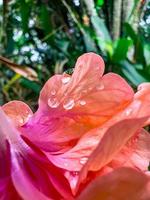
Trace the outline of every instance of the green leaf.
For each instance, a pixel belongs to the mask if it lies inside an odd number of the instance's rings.
[[[150,80],[149,80],[145,77],[141,75],[139,71],[134,68],[136,67],[127,61],[123,61],[119,64],[121,64],[121,69],[123,73],[127,78],[130,82],[137,86],[138,85],[143,82],[149,82]]]
[[[27,32],[28,30],[28,25],[30,17],[30,14],[32,6],[31,7],[30,2],[25,2],[27,1],[23,0],[20,2],[20,9],[22,21],[22,27],[24,32]]]
[[[97,0],[96,6],[100,6],[100,7],[104,4],[104,0]]]
[[[129,23],[126,23],[124,24],[125,30],[126,35],[132,38],[135,43],[137,39],[137,35]]]
[[[56,40],[56,44],[58,47],[58,48],[62,50],[62,51],[67,53],[68,48],[70,43],[68,40],[62,39],[64,40]]]
[[[96,52],[97,50],[97,49],[93,40],[92,37],[91,38],[89,33],[84,31],[83,34],[83,38],[86,49],[87,52],[92,51]]]
[[[27,88],[31,89],[33,91],[37,94],[39,94],[40,90],[41,90],[41,86],[37,83],[24,78],[21,78],[20,81],[21,85],[22,85]]]
[[[106,50],[107,48],[107,44],[111,42],[111,38],[108,30],[103,20],[97,16],[91,16],[91,22],[94,28],[96,36],[97,44],[99,48],[100,48],[104,55],[105,53],[106,55],[107,50]]]
[[[144,47],[142,39],[139,34],[138,36],[133,29],[130,24],[126,23],[125,22],[125,27],[126,35],[128,36],[133,40],[134,44],[135,54],[134,52],[134,57],[136,61],[136,62],[143,63],[141,64],[145,65],[144,50]]]
[[[108,42],[109,41],[111,41],[111,38],[108,30],[106,26],[105,25],[104,21],[99,17],[97,16],[91,16],[91,22],[96,31],[96,35],[102,39]]]
[[[116,46],[114,50],[114,53],[112,57],[112,61],[115,62],[115,63],[125,59],[126,58],[129,47],[132,45],[132,40],[130,39],[124,38],[122,38],[118,40],[116,44]]]
[[[150,65],[150,45],[149,44],[145,44],[147,45],[144,45],[144,55],[147,67],[148,66]]]
[[[50,43],[50,41],[55,39],[53,39],[54,37],[53,33],[52,35],[53,31],[54,31],[53,27],[51,23],[51,19],[50,12],[49,13],[48,9],[45,4],[43,4],[40,9],[41,13],[40,11],[39,21],[40,20],[41,27],[44,31],[45,37],[47,37],[47,35],[52,34],[51,36],[51,37],[47,38],[47,39]]]

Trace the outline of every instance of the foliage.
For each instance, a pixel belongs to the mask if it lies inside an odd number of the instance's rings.
[[[0,102],[1,104],[8,100],[15,99],[24,100],[36,107],[35,101],[43,84],[51,75],[65,71],[70,73],[77,57],[85,52],[93,51],[103,56],[106,63],[106,71],[112,71],[121,75],[127,79],[134,87],[144,81],[150,81],[150,47],[148,43],[150,40],[150,31],[149,27],[150,21],[150,17],[149,13],[150,7],[150,1],[144,1],[132,0],[132,8],[129,14],[122,10],[123,16],[128,16],[126,19],[120,18],[119,37],[114,39],[113,34],[113,21],[115,17],[114,8],[114,1],[90,0],[88,4],[86,0],[82,1],[76,0],[57,0],[53,1],[41,0],[26,0],[18,1],[11,0],[9,1],[4,1],[0,5],[0,21],[1,25],[0,38],[1,55],[22,66],[27,66],[31,68],[38,74],[38,81],[32,81],[21,76],[16,76],[15,72],[10,69],[3,63],[0,67],[0,87],[1,91]],[[137,23],[139,28],[135,28]]]

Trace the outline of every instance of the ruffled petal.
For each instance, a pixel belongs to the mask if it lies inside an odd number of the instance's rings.
[[[52,164],[41,150],[34,145],[26,138],[21,136],[21,134],[18,134],[18,130],[13,125],[12,121],[10,121],[4,112],[0,108],[0,145],[0,168],[1,166],[0,175],[0,183],[8,179],[8,184],[6,181],[5,184],[2,188],[0,184],[0,190],[6,193],[10,186],[10,191],[15,191],[10,194],[9,192],[10,200],[16,194],[26,200],[30,199],[34,199],[34,196],[37,195],[36,199],[40,200],[45,199],[59,199],[61,198],[72,199],[71,191],[67,179],[63,176],[63,171],[56,167]]]
[[[127,119],[117,123],[111,127],[109,128],[100,141],[98,145],[94,151],[91,155],[81,171],[79,182],[79,183],[85,180],[87,173],[89,170],[93,171],[97,171],[109,163],[124,146],[127,142],[143,125],[147,118],[141,118],[137,119]]]
[[[113,160],[109,165],[114,168],[122,166],[127,166],[141,170],[143,172],[147,172],[150,161],[150,135],[146,130],[142,129],[142,130],[132,137],[123,148],[116,156]]]
[[[98,125],[100,122],[100,117],[102,122],[112,116],[116,112],[122,109],[128,103],[133,99],[133,91],[131,87],[118,75],[111,73],[107,74],[102,79],[102,75],[104,70],[104,63],[101,57],[93,53],[87,53],[78,58],[73,75],[72,76],[66,75],[56,75],[47,81],[40,94],[39,102],[39,106],[41,109],[48,106],[52,112],[51,117],[64,115],[74,119],[74,116],[78,116],[77,121],[82,121],[82,123],[88,122],[95,126],[97,123],[90,119],[93,117],[98,120]]]
[[[42,146],[44,149],[49,149],[44,147],[45,143],[48,147],[52,142],[53,150],[59,151],[62,149],[68,149],[74,145],[80,137],[89,131],[103,124],[127,106],[133,100],[133,91],[129,85],[119,76],[112,73],[102,76],[104,69],[104,63],[101,57],[93,53],[87,53],[80,57],[77,61],[74,72],[72,76],[66,75],[57,75],[51,78],[45,85],[40,93],[39,104],[39,108],[37,112],[27,125],[23,127],[22,131],[38,145]]]
[[[3,106],[2,108],[8,117],[12,120],[15,125],[19,127],[24,125],[29,119],[33,114],[31,110],[28,105],[23,102],[19,101],[12,101],[4,105]]]
[[[88,186],[81,193],[77,199],[78,200],[101,200],[99,199],[106,200],[110,200],[108,199],[115,200],[126,200],[130,199],[135,200],[149,200],[150,194],[150,178],[143,174],[135,170],[128,168],[122,168],[115,170],[113,172],[106,174],[108,175],[101,176],[95,179],[94,181],[90,182]]]

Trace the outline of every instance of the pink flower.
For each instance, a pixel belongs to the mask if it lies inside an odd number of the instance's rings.
[[[77,62],[72,76],[66,74],[60,75],[56,75],[49,79],[40,93],[39,103],[39,107],[36,113],[32,114],[31,110],[23,102],[14,101],[4,105],[3,109],[9,119],[1,112],[0,136],[2,139],[2,144],[0,148],[0,163],[3,167],[4,172],[0,177],[0,182],[5,183],[0,185],[0,192],[9,191],[10,187],[14,194],[20,196],[24,199],[33,199],[31,195],[38,194],[36,199],[61,199],[62,197],[66,199],[72,199],[70,189],[77,199],[101,199],[105,200],[110,199],[118,199],[125,200],[129,198],[136,200],[148,200],[150,196],[150,181],[148,169],[150,158],[150,136],[142,127],[149,124],[150,92],[150,84],[143,84],[138,87],[139,91],[135,94],[130,86],[118,75],[113,73],[109,73],[103,76],[104,68],[104,63],[101,57],[93,53],[87,53],[80,57]],[[4,153],[6,160],[2,160]],[[9,180],[9,185],[7,185],[7,177]]]
[[[54,166],[48,159],[40,149],[24,136],[22,136],[18,128],[18,125],[22,125],[27,119],[31,115],[31,111],[24,103],[15,101],[17,102],[11,102],[4,106],[3,108],[10,118],[10,120],[5,114],[0,107],[0,200],[18,200],[22,199],[26,200],[35,199],[39,200],[62,199],[72,199],[72,197],[69,185],[66,179],[63,174],[62,170]]]

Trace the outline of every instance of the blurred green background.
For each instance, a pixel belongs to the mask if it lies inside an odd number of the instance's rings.
[[[71,74],[76,60],[79,56],[85,52],[93,51],[102,56],[106,64],[106,72],[112,71],[121,75],[135,88],[140,82],[150,81],[150,0],[60,0],[0,0],[0,90],[0,105],[11,100],[16,99],[22,100],[29,104],[32,108],[36,108],[39,92],[46,80],[54,74],[66,72]]]

